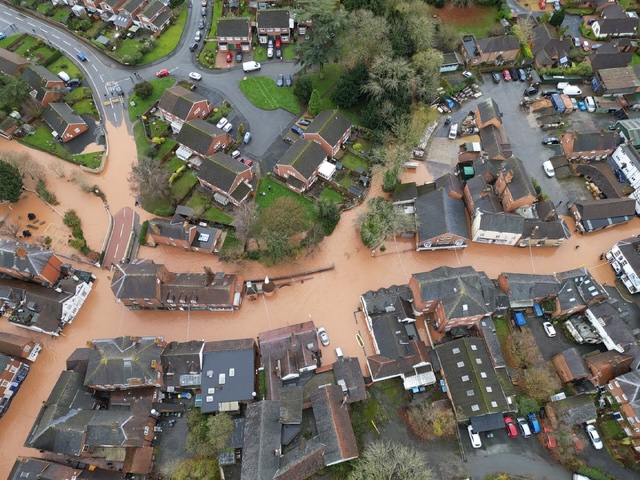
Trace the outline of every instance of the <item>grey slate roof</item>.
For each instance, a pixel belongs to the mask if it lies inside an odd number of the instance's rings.
[[[52,130],[57,132],[58,134],[62,134],[68,126],[77,124],[86,125],[86,123],[68,104],[59,102],[51,102],[45,109],[42,116],[44,120]]]
[[[261,480],[272,479],[279,467],[279,457],[274,454],[275,450],[281,449],[281,426],[278,421],[280,413],[280,401],[263,400],[248,405],[245,415],[245,424],[243,448],[243,458],[241,470],[241,480]]]
[[[616,244],[622,254],[624,255],[625,259],[633,270],[640,276],[640,237],[631,237],[621,240]]]
[[[580,394],[558,401],[549,403],[548,406],[552,407],[558,416],[560,421],[568,425],[577,425],[582,424],[597,419],[597,412],[593,400],[589,394]]]
[[[546,298],[557,295],[561,285],[560,281],[553,275],[530,274],[514,273],[502,273],[501,276],[504,276],[508,282],[508,292],[510,299],[514,302],[530,301],[532,305],[536,300]]]
[[[637,31],[638,23],[638,18],[633,18],[624,16],[626,18],[611,18],[599,19],[600,29],[600,34],[613,35],[618,35],[631,34]]]
[[[231,17],[221,18],[217,20],[217,37],[245,37],[250,36],[250,17],[239,17],[235,18]]]
[[[311,176],[325,159],[327,158],[327,154],[319,144],[313,141],[308,141],[300,138],[288,149],[277,163],[283,165],[289,165],[296,169],[305,179],[309,180]]]
[[[151,19],[165,6],[164,3],[159,0],[153,0],[145,7],[144,7],[140,14],[144,16],[149,19]]]
[[[626,198],[614,198],[598,200],[577,200],[574,205],[580,213],[583,222],[587,220],[605,219],[609,218],[613,219],[619,217],[629,216],[633,217],[635,214],[635,199]]]
[[[201,383],[201,357],[204,346],[204,341],[191,340],[186,342],[179,342],[173,341],[167,344],[161,354],[161,358],[164,382],[165,388],[171,387],[188,389],[200,387]]]
[[[425,195],[418,196],[415,203],[417,223],[418,244],[444,234],[451,234],[467,238],[469,237],[465,207],[463,202],[450,197],[447,191],[443,187],[436,190]]]
[[[494,213],[503,212],[503,208],[499,198],[488,183],[484,176],[478,175],[468,180],[466,186],[476,209],[488,213]]]
[[[640,415],[640,370],[635,370],[617,377],[616,379],[627,398],[627,402],[631,405],[637,415]]]
[[[257,22],[258,28],[277,28],[286,29],[288,32],[290,14],[289,10],[283,9],[269,9],[267,10],[259,10],[257,13]]]
[[[358,358],[352,357],[345,357],[337,360],[333,365],[333,370],[337,383],[343,381],[347,390],[347,402],[352,403],[358,401],[366,401],[367,395],[362,370]]]
[[[595,72],[601,69],[626,67],[630,64],[634,54],[630,52],[619,52],[616,48],[614,52],[601,51],[601,49],[597,49],[595,53],[587,57],[592,66],[592,70]]]
[[[0,72],[7,74],[12,76],[16,74],[20,67],[29,64],[29,61],[17,54],[3,48],[0,48]]]
[[[393,196],[393,201],[398,203],[411,202],[416,200],[418,194],[417,191],[417,187],[415,182],[410,182],[408,183],[402,183],[397,185],[394,191]]]
[[[492,124],[491,124],[484,127],[480,128],[479,133],[483,150],[488,155],[489,159],[500,157],[508,158],[512,156],[512,151],[503,129],[499,128]]]
[[[514,233],[522,233],[525,221],[525,220],[521,215],[499,212],[501,213],[488,213],[482,212],[480,219],[479,229],[493,232]]]
[[[158,108],[166,111],[174,115],[185,121],[194,104],[201,101],[207,101],[206,98],[181,86],[175,86],[165,90],[158,104]]]
[[[172,221],[159,218],[154,218],[149,221],[149,230],[151,234],[174,239],[183,240],[189,240],[191,229],[195,229],[196,225],[187,225],[187,227],[182,223],[173,223]]]
[[[492,98],[488,98],[478,103],[477,107],[477,111],[479,115],[478,123],[482,123],[483,124],[495,118],[502,124],[502,114],[496,102]]]
[[[303,401],[304,391],[302,386],[292,385],[281,388],[279,398],[281,403],[279,420],[282,425],[300,425],[302,422]]]
[[[575,134],[575,139],[573,145],[573,152],[588,152],[593,151],[615,149],[617,145],[618,133],[611,131],[603,131],[598,133],[592,132],[584,133],[580,132]]]
[[[91,470],[84,470],[77,467],[76,468],[51,461],[38,458],[25,457],[19,456],[15,462],[7,480],[22,480],[26,478],[41,480],[59,480],[64,479],[91,480],[120,480],[122,476],[119,472],[97,469]]]
[[[173,15],[171,10],[167,9],[162,12],[156,17],[152,20],[152,24],[157,27],[159,28],[165,24],[172,16]]]
[[[111,288],[116,298],[157,298],[159,287],[156,282],[158,275],[161,270],[165,270],[163,266],[156,264],[151,261],[141,260],[137,260],[117,268],[114,272]]]
[[[319,436],[315,436],[308,440],[303,440],[302,444],[288,451],[280,460],[280,466],[273,480],[303,480],[312,477],[316,472],[324,467],[324,453],[326,448],[324,444],[320,442]]]
[[[586,378],[589,374],[589,370],[588,370],[580,353],[574,346],[561,352],[557,355],[563,357],[566,364],[569,369],[573,379]]]
[[[216,138],[226,134],[222,130],[211,124],[199,118],[197,118],[184,123],[179,133],[176,138],[177,142],[202,155],[206,155],[211,145]]]
[[[198,177],[226,192],[231,193],[230,190],[238,175],[243,172],[251,168],[220,152],[218,152],[209,157],[204,159],[197,173]]]
[[[330,146],[335,146],[338,142],[351,126],[351,121],[338,110],[324,110],[318,114],[307,128],[305,132],[308,133],[316,133],[322,137]]]
[[[0,268],[10,269],[26,273],[33,276],[37,276],[41,274],[55,255],[51,250],[42,249],[29,244],[24,244],[8,240],[0,239]]]
[[[515,50],[519,50],[520,45],[516,37],[512,35],[504,35],[497,37],[490,37],[478,40],[477,43],[481,52],[486,53],[491,52],[495,53]]]

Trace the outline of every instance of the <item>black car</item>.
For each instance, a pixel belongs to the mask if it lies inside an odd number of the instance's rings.
[[[533,87],[529,87],[524,90],[524,95],[527,96],[531,96],[535,95],[539,93],[539,91],[537,88]]]
[[[515,68],[510,68],[509,70],[511,77],[513,81],[518,81],[519,77],[519,73],[517,69]]]
[[[560,93],[556,90],[543,90],[542,93],[543,96],[548,97],[552,96],[552,95]]]
[[[556,145],[560,144],[560,140],[556,137],[546,137],[542,140],[542,144],[545,145]]]
[[[204,29],[205,25],[205,23],[203,19],[200,19],[198,23],[198,28],[200,29]]]
[[[525,70],[523,69],[518,69],[519,77],[520,81],[522,82],[526,82],[527,80],[527,75]]]
[[[275,50],[275,54],[276,58],[281,58],[282,56],[282,52],[280,48],[276,48]]]
[[[189,48],[190,51],[193,52],[198,48],[198,43],[192,43]]]
[[[495,71],[491,73],[493,81],[497,84],[500,83],[502,76],[501,78],[501,73],[497,71]]]
[[[241,63],[243,60],[243,56],[242,52],[238,51],[236,54],[236,61],[237,63]]]

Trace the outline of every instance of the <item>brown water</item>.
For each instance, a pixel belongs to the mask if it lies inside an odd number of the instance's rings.
[[[217,340],[254,336],[265,330],[312,319],[316,325],[326,327],[331,343],[323,352],[326,364],[334,360],[334,347],[340,346],[346,355],[359,357],[364,368],[365,353],[356,342],[355,335],[361,332],[367,355],[374,351],[361,316],[353,316],[359,305],[359,296],[369,290],[407,282],[412,273],[433,269],[441,265],[458,266],[471,265],[493,277],[502,272],[524,272],[544,274],[586,266],[598,281],[612,283],[614,279],[612,269],[599,259],[600,254],[618,240],[640,232],[640,219],[636,218],[630,224],[584,237],[577,235],[559,249],[521,248],[473,244],[463,251],[428,252],[416,253],[410,240],[386,241],[387,250],[372,257],[370,250],[362,245],[352,224],[361,207],[344,214],[334,233],[312,252],[274,268],[268,268],[260,264],[231,265],[218,262],[216,257],[169,247],[142,247],[139,256],[152,258],[175,271],[201,271],[204,264],[213,270],[241,273],[247,280],[311,270],[332,265],[335,269],[279,289],[274,297],[244,302],[240,311],[233,314],[204,312],[130,312],[116,302],[110,290],[110,271],[91,268],[98,278],[93,291],[73,324],[64,329],[64,337],[54,339],[0,322],[0,330],[25,335],[44,343],[44,348],[8,412],[0,421],[0,478],[6,478],[17,455],[38,455],[37,451],[22,447],[41,406],[65,365],[65,361],[75,348],[85,346],[87,340],[125,335],[161,335],[170,340],[184,341],[190,339]],[[111,211],[116,212],[124,206],[133,207],[134,199],[126,181],[131,162],[135,160],[135,144],[124,126],[117,129],[108,127],[110,146],[109,163],[102,175],[90,177],[106,194]],[[73,207],[81,217],[91,247],[100,250],[107,224],[107,216],[100,200],[92,194],[87,194],[65,179],[49,173],[48,182],[60,201],[59,212]],[[24,213],[34,209],[44,218],[47,207],[38,204],[39,200],[30,198],[12,207]],[[430,179],[422,164],[418,171],[404,175],[419,182]],[[0,150],[26,151],[16,142],[0,141]],[[32,151],[33,158],[42,163],[59,161],[43,153]],[[69,173],[77,167],[65,163]],[[377,181],[372,191],[380,192]],[[137,209],[144,219],[150,216]],[[574,222],[567,220],[572,231]]]

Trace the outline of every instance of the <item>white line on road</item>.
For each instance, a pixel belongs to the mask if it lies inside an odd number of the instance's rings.
[[[75,50],[80,53],[81,51],[79,49],[74,47]]]
[[[100,74],[99,76],[101,81],[104,83],[104,81],[103,74]],[[95,66],[94,67],[95,69]]]
[[[48,31],[41,28],[41,31],[46,34],[46,33],[50,33]]]
[[[12,18],[14,17],[13,14],[9,13],[5,13],[5,15]]]
[[[93,69],[97,72],[98,71],[95,65],[91,65]]]
[[[124,223],[121,227],[120,236],[122,237],[124,227]]]
[[[28,25],[35,28],[37,26],[29,22],[27,22]]]
[[[63,44],[64,43],[69,46],[71,46],[71,44],[65,40],[63,40]]]
[[[57,39],[60,40],[60,37],[54,34],[52,34],[52,37]]]
[[[116,247],[114,254],[114,258],[117,258],[118,248],[119,250],[119,244],[117,244]]]

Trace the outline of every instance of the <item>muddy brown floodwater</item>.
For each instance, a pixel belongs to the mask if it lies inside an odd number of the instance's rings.
[[[240,273],[247,279],[261,279],[268,275],[272,277],[334,265],[334,269],[278,289],[274,297],[245,302],[237,313],[143,311],[131,312],[115,301],[110,289],[111,274],[106,270],[80,265],[97,275],[95,287],[80,313],[60,338],[54,339],[0,322],[0,330],[25,335],[44,344],[43,350],[6,415],[0,421],[0,478],[6,478],[17,455],[38,455],[37,451],[22,446],[40,409],[65,365],[65,360],[76,348],[85,346],[88,340],[126,335],[161,335],[170,340],[184,341],[189,339],[220,340],[255,336],[263,331],[312,319],[316,325],[326,327],[331,342],[329,347],[323,347],[324,362],[331,363],[335,357],[334,348],[340,346],[346,355],[358,357],[365,368],[364,357],[374,351],[362,316],[354,313],[359,306],[359,296],[369,290],[407,282],[411,274],[445,265],[453,267],[471,265],[494,278],[501,272],[516,272],[545,274],[586,266],[598,281],[613,284],[614,275],[607,263],[599,260],[600,254],[618,240],[640,232],[640,219],[636,218],[629,224],[585,237],[575,235],[562,247],[554,249],[503,247],[473,243],[463,251],[426,252],[416,253],[410,240],[386,241],[386,252],[371,256],[371,251],[362,245],[352,223],[363,207],[344,213],[334,233],[315,249],[301,257],[270,269],[253,261],[242,265],[220,263],[216,257],[169,247],[142,247],[138,256],[151,258],[172,270],[200,272],[205,264],[213,270]],[[108,166],[101,175],[85,174],[105,192],[111,212],[135,204],[126,180],[135,155],[135,145],[125,126],[116,129],[108,127],[110,149]],[[48,171],[47,182],[60,201],[58,212],[74,207],[81,217],[90,246],[95,250],[101,249],[108,222],[107,213],[98,197],[83,192],[68,179],[75,166],[62,162],[69,174],[61,179]],[[23,202],[0,210],[0,219],[6,213],[25,215],[32,209],[53,225],[56,216],[37,199],[30,196]],[[431,178],[425,167],[421,164],[418,171],[404,174],[420,183]],[[1,140],[0,151],[28,151],[20,143]],[[36,160],[45,165],[58,160],[40,152],[28,150]],[[365,343],[364,350],[356,342],[356,333],[361,333]],[[143,219],[150,216],[136,208]],[[573,230],[573,221],[567,217],[568,226]],[[372,192],[380,191],[377,181]]]

